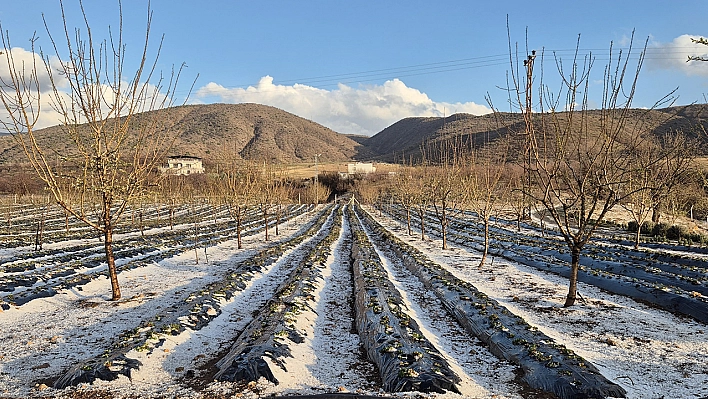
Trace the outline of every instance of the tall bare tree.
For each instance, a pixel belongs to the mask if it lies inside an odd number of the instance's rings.
[[[650,188],[652,205],[652,221],[657,224],[660,220],[660,213],[665,201],[680,185],[689,181],[691,174],[695,171],[696,147],[697,143],[682,132],[674,132],[666,134],[658,139],[655,161],[651,168],[655,177],[654,182]]]
[[[275,206],[278,200],[278,196],[280,195],[284,177],[284,171],[273,165],[264,165],[262,171],[258,173],[255,188],[255,203],[261,214],[264,225],[265,241],[270,240],[269,231],[270,217],[275,215]]]
[[[287,181],[286,176],[283,176],[283,178],[277,182],[276,191],[274,199],[275,203],[275,215],[276,219],[275,228],[275,232],[276,236],[279,235],[280,224],[282,223],[284,214],[285,216],[293,194],[293,190],[291,182]]]
[[[156,71],[161,43],[151,57],[148,50],[153,13],[148,6],[144,42],[135,59],[129,57],[123,36],[122,9],[119,2],[118,30],[109,30],[108,39],[99,40],[95,38],[82,3],[79,3],[84,24],[81,28],[70,29],[63,2],[59,1],[64,29],[59,39],[50,32],[46,19],[44,24],[50,41],[51,55],[35,47],[36,39],[32,39],[32,59],[26,62],[12,46],[7,32],[1,31],[3,57],[9,72],[0,83],[0,99],[8,116],[1,121],[22,148],[37,175],[44,183],[58,205],[102,235],[113,301],[121,298],[113,249],[113,231],[131,200],[149,185],[157,165],[162,162],[174,138],[159,114],[137,116],[139,112],[160,110],[173,104],[175,90],[182,68],[174,69],[166,78]],[[48,106],[59,117],[60,131],[55,138],[71,144],[58,150],[51,145],[48,135],[36,129],[41,114]],[[128,73],[128,65],[135,65],[135,69]]]
[[[423,196],[419,197],[419,210],[421,221],[421,237],[424,238],[423,227],[423,221],[427,208],[422,204],[426,203],[431,205],[440,228],[442,243],[442,249],[447,249],[447,239],[449,220],[450,216],[460,211],[460,206],[463,202],[464,191],[462,187],[464,158],[464,147],[459,134],[455,133],[450,134],[447,129],[443,126],[438,137],[428,141],[421,146],[421,151],[423,159],[422,174],[421,179]]]
[[[648,130],[644,124],[645,118],[639,118],[637,123],[631,123],[632,103],[640,70],[644,59],[644,50],[639,54],[634,69],[630,67],[632,47],[626,52],[609,49],[608,62],[603,73],[603,89],[598,109],[590,110],[591,73],[595,60],[594,55],[580,56],[578,46],[570,66],[556,57],[556,64],[563,88],[555,96],[540,82],[541,101],[536,105],[540,111],[537,117],[526,119],[531,160],[525,167],[533,183],[526,190],[528,195],[548,211],[571,253],[571,269],[568,292],[564,306],[573,306],[577,297],[577,283],[581,251],[595,233],[609,211],[615,206],[640,189],[627,184],[632,171],[632,149],[640,145],[646,138],[643,134]],[[517,105],[525,113],[530,113],[529,107],[532,85],[524,80],[533,78],[530,73],[520,80],[515,72],[513,92],[519,93]],[[664,97],[655,107],[664,102]]]
[[[440,166],[426,166],[427,172],[425,177],[426,191],[429,196],[428,201],[432,206],[437,220],[440,227],[442,242],[442,249],[447,249],[447,237],[449,221],[450,216],[458,212],[463,201],[464,190],[462,188],[462,168],[459,162]]]

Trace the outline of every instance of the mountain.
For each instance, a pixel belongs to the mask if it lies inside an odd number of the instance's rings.
[[[517,134],[524,132],[525,124],[522,114],[500,113],[477,116],[469,114],[456,114],[446,117],[412,117],[403,119],[386,128],[377,134],[361,142],[367,152],[367,159],[389,162],[419,161],[425,148],[439,148],[442,142],[451,145],[461,145],[465,148],[494,144],[497,139],[508,134]],[[627,112],[627,129],[641,129],[658,137],[680,130],[697,141],[696,153],[708,156],[708,106],[704,103],[684,106],[666,108],[657,110],[631,109]],[[599,125],[605,116],[600,110],[589,110],[586,115],[585,123],[591,133],[600,134]],[[537,129],[541,126],[540,117],[537,113],[534,118]],[[558,117],[562,120],[567,117],[568,113],[559,113]]]
[[[172,152],[208,158],[218,149],[222,149],[228,153],[237,153],[241,158],[274,162],[293,162],[312,161],[317,154],[322,162],[333,161],[342,161],[350,159],[356,154],[359,144],[347,137],[321,125],[273,107],[255,104],[212,104],[182,107],[187,111],[174,127],[180,132]]]
[[[209,104],[180,106],[136,115],[134,126],[140,126],[145,118],[154,117],[158,111],[161,124],[176,132],[176,139],[170,152],[171,155],[186,155],[202,157],[208,162],[223,156],[278,163],[311,162],[316,154],[321,162],[345,161],[353,158],[361,144],[347,137],[321,125],[276,108],[257,104]],[[72,145],[59,126],[36,130],[37,135],[42,143],[58,153],[70,150]],[[24,162],[24,155],[19,147],[11,137],[0,137],[0,164],[6,163]]]
[[[157,116],[168,128],[176,131],[177,138],[169,154],[202,157],[208,163],[225,156],[276,163],[312,162],[316,154],[321,162],[341,162],[353,160],[400,162],[420,159],[424,148],[452,142],[468,147],[476,147],[495,143],[498,138],[510,133],[517,134],[524,131],[523,115],[507,113],[482,115],[456,114],[446,117],[411,117],[400,120],[372,137],[344,135],[311,121],[273,107],[255,104],[209,104],[181,106],[135,115],[135,126],[140,126],[146,118]],[[696,152],[701,155],[708,155],[708,105],[689,105],[655,110],[631,109],[627,115],[628,126],[639,126],[646,131],[659,136],[678,129],[698,139]],[[72,145],[59,126],[36,131],[44,147],[61,154],[72,149]],[[11,136],[0,136],[0,165],[25,162],[24,154]],[[603,117],[601,111],[589,111],[585,122],[593,129]],[[536,114],[535,119],[539,126],[540,116]],[[561,118],[568,114],[560,113]]]
[[[452,137],[464,137],[468,140],[484,133],[491,132],[496,137],[499,133],[496,128],[496,123],[498,116],[507,119],[512,119],[507,123],[523,123],[523,118],[519,115],[502,114],[497,116],[491,114],[478,116],[461,113],[442,118],[438,117],[409,117],[395,123],[362,143],[371,154],[370,158],[382,161],[395,162],[407,161],[412,157],[414,161],[419,159],[421,155],[421,149],[426,143]]]

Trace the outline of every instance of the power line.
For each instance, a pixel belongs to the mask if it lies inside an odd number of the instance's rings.
[[[339,84],[346,84],[359,83],[415,76],[453,72],[463,70],[509,65],[509,54],[497,54],[444,61],[404,66],[335,74],[322,75],[295,79],[279,80],[273,84],[288,86],[296,84],[313,85],[320,87],[335,86]],[[644,54],[644,60],[664,60],[685,61],[687,56],[679,51],[695,51],[695,47],[671,47],[674,51],[678,50],[680,54],[672,55],[663,49],[655,48],[647,48]],[[609,61],[608,49],[594,48],[577,49],[578,56],[582,59],[585,55],[592,54],[594,61]],[[575,56],[576,49],[561,49],[555,50],[545,49],[545,58],[563,58]],[[227,85],[220,85],[226,89],[245,89],[249,87],[257,87],[258,83],[248,83],[250,84]],[[630,55],[630,59],[637,60],[641,52],[635,48]],[[627,48],[614,48],[615,60],[620,51],[626,54]]]

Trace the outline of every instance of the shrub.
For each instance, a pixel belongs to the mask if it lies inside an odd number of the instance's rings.
[[[637,230],[638,223],[635,221],[629,221],[627,224],[627,230],[631,232],[636,232]]]
[[[668,230],[670,226],[668,224],[664,223],[658,223],[653,226],[652,230],[651,235],[656,236],[668,238],[667,235]]]
[[[686,237],[688,237],[688,233],[684,227],[676,225],[672,225],[667,229],[665,234],[666,238],[673,240],[677,240]]]
[[[699,243],[700,245],[704,245],[706,240],[705,236],[701,234],[697,233],[691,233],[690,235],[690,239],[695,243]]]
[[[655,227],[654,223],[650,221],[644,221],[641,226],[641,230],[640,233],[643,234],[648,235],[652,235],[654,227]],[[636,232],[638,223],[635,221],[631,221],[627,223],[627,230],[631,232]]]
[[[651,221],[644,221],[641,228],[641,233],[644,234],[651,234],[655,226],[655,223]]]

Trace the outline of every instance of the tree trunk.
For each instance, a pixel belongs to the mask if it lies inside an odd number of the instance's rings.
[[[104,194],[102,201],[102,214],[103,234],[104,248],[109,278],[111,283],[112,295],[112,300],[117,302],[121,297],[121,293],[118,281],[114,254],[113,249],[113,222],[111,212],[111,200]]]
[[[144,222],[142,206],[141,205],[141,209],[139,213],[139,217],[140,229],[141,237],[144,237]]]
[[[420,225],[421,233],[421,240],[425,240],[425,231],[424,226],[425,228],[424,217],[424,212],[422,208],[419,208]]]
[[[571,273],[569,281],[569,289],[564,306],[565,307],[569,307],[574,305],[577,295],[577,279],[579,267],[580,252],[581,248],[575,245],[571,249]]]
[[[268,219],[268,212],[266,208],[263,208],[262,214],[263,216],[265,231],[265,241],[269,241]]]
[[[660,221],[660,216],[659,203],[657,203],[652,209],[652,221],[654,224],[658,224]]]
[[[517,232],[521,232],[521,224],[520,226],[522,216],[520,212],[519,214],[518,212],[516,220]]]
[[[635,234],[635,239],[634,248],[636,251],[639,247],[639,245],[641,230],[641,225],[638,224],[636,233]]]
[[[411,212],[409,207],[406,208],[407,223],[408,235],[410,236],[412,235],[411,224]]]
[[[199,245],[198,228],[197,221],[195,220],[193,227],[194,228],[193,233],[194,231],[194,246],[195,260],[195,264],[199,265],[198,245]]]
[[[488,254],[489,246],[489,219],[485,218],[484,221],[484,244],[482,257],[479,265],[480,269],[484,264],[486,260]]]
[[[447,244],[447,221],[445,217],[441,222],[442,240],[442,248],[443,250],[448,249]]]
[[[108,269],[109,278],[111,283],[112,295],[112,300],[116,301],[122,298],[117,276],[117,272],[113,250],[112,229],[112,225],[109,223],[105,225],[104,236],[104,247]]]
[[[241,235],[242,223],[242,212],[240,208],[241,207],[237,207],[236,225],[237,233],[237,245],[238,249],[242,249],[242,239]]]
[[[39,251],[40,247],[40,226],[41,222],[38,221],[35,235],[35,239],[34,252]]]
[[[45,226],[45,222],[49,209],[50,203],[42,214],[41,223],[40,221],[39,240],[39,248],[41,251],[43,244],[43,235]]]

